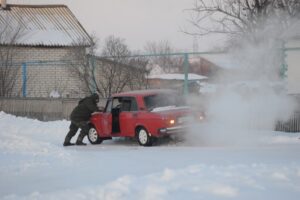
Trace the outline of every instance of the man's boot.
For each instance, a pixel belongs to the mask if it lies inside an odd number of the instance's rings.
[[[76,144],[77,145],[87,145],[87,144],[83,142],[83,140],[85,136],[85,134],[81,131],[77,139]]]
[[[69,142],[68,142],[65,141],[63,144],[63,146],[71,146],[76,144]]]
[[[66,136],[64,141],[63,146],[71,146],[76,144],[70,142],[73,136],[75,136],[78,129],[78,127],[72,122],[69,128],[69,131]]]
[[[68,133],[63,144],[63,146],[71,146],[76,144],[70,142],[72,137],[70,137],[70,133],[69,135]]]

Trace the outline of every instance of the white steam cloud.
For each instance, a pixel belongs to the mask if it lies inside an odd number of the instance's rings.
[[[231,68],[226,70],[218,76],[218,78],[214,83],[217,89],[214,93],[205,97],[205,101],[200,97],[191,101],[205,102],[204,106],[207,117],[207,121],[199,126],[195,126],[186,137],[186,142],[190,144],[213,145],[237,145],[256,144],[264,135],[268,131],[274,130],[278,120],[288,120],[296,109],[297,105],[295,100],[287,94],[286,83],[284,79],[280,78],[279,74],[282,61],[282,57],[281,50],[284,37],[294,35],[291,31],[287,32],[280,30],[275,30],[276,25],[269,23],[265,30],[261,30],[256,36],[260,42],[254,43],[247,42],[246,40],[240,41],[239,47],[231,50],[227,57],[227,62],[231,62]]]

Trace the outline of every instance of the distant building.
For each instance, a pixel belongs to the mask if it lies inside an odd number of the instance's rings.
[[[210,60],[205,58],[202,56],[197,56],[190,59],[190,67],[189,69],[190,73],[193,73],[209,77],[213,77],[221,68],[217,64]]]
[[[165,74],[149,75],[148,78],[149,87],[152,88],[165,88],[178,89],[183,91],[183,89],[185,78],[185,74],[173,73],[175,74]],[[200,87],[200,82],[207,80],[207,77],[201,75],[190,73],[188,75],[188,86],[189,92],[195,93],[199,93]]]
[[[74,77],[70,76],[67,62],[62,62],[77,59],[70,53],[75,48],[80,48],[84,52],[91,44],[91,38],[67,6],[63,5],[18,5],[6,4],[4,0],[1,5],[0,12],[0,25],[1,29],[0,40],[0,53],[7,52],[12,49],[14,53],[11,53],[13,67],[19,67],[15,87],[11,96],[42,97],[46,97],[53,96],[54,92],[56,97],[77,97],[85,95],[83,86],[80,81]]]
[[[300,96],[300,37],[295,37],[288,40],[285,45],[286,51],[285,49],[286,58],[285,56],[286,72],[287,84],[288,92],[289,94],[298,95]]]
[[[189,70],[188,79],[188,86],[189,92],[195,93],[199,93],[201,85],[208,82],[212,82],[218,77],[219,73],[224,72],[228,64],[224,62],[228,58],[224,58],[224,54],[219,54],[215,55],[211,54],[207,56],[189,55],[189,65],[188,72]],[[185,71],[183,62],[182,65],[176,72],[172,73],[165,73],[162,66],[156,65],[152,65],[148,67],[151,69],[150,74],[148,77],[149,87],[152,88],[170,88],[183,90],[184,84],[185,76],[183,72]],[[222,65],[226,65],[225,67]]]

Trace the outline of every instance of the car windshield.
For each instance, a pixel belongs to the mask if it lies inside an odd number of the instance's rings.
[[[184,106],[185,104],[184,99],[179,96],[175,94],[171,94],[167,93],[169,94],[158,94],[146,96],[144,98],[145,105],[149,111],[153,110],[155,108],[173,106]]]

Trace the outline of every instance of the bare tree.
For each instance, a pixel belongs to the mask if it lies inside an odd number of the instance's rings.
[[[16,84],[18,80],[18,74],[21,69],[21,64],[17,62],[16,57],[17,59],[17,49],[15,45],[24,35],[24,29],[19,21],[17,24],[12,22],[12,21],[9,17],[3,18],[5,16],[2,16],[0,22],[0,97],[7,97],[15,95],[16,96],[20,92],[16,91]]]
[[[95,56],[96,48],[97,50],[98,41],[96,37],[95,36],[91,36],[90,46],[87,46],[87,41],[83,40],[84,39],[76,41],[75,41],[72,48],[70,48],[69,52],[66,56],[66,61],[69,62],[69,72],[70,72],[69,76],[73,78],[78,84],[78,89],[77,93],[89,94],[95,92],[96,88],[95,81],[95,75],[94,77],[95,69],[95,65],[93,57]],[[102,96],[101,92],[100,95]]]
[[[171,56],[172,53],[176,52],[175,48],[173,48],[169,41],[162,41],[158,43],[154,42],[148,42],[145,47],[145,50],[151,54],[161,55],[160,56],[150,57],[151,64],[158,65],[160,66],[165,73],[172,73],[177,72],[181,69],[183,61],[184,60],[180,57]]]
[[[193,18],[189,20],[195,29],[194,31],[185,31],[186,33],[201,36],[209,34],[224,34],[235,37],[237,36],[248,37],[252,40],[257,38],[251,38],[255,32],[266,26],[267,20],[271,19],[275,21],[276,26],[281,26],[283,30],[285,27],[289,25],[289,17],[299,18],[300,12],[300,0],[221,0],[195,0],[195,3],[191,11]]]
[[[99,84],[101,88],[104,92],[106,97],[107,97],[114,93],[122,91],[126,84],[130,80],[130,76],[127,68],[121,65],[127,65],[129,62],[128,56],[130,55],[130,51],[125,43],[123,39],[112,36],[109,36],[105,41],[104,47],[102,48],[102,52],[101,56],[110,61],[110,63],[106,62],[102,62],[100,68],[101,74],[104,78],[98,80],[102,83]]]
[[[97,40],[93,36],[93,45],[89,47],[87,52],[77,44],[78,47],[71,50],[72,57],[77,58],[71,62],[71,68],[70,68],[72,76],[78,78],[78,81],[82,83],[84,89],[86,93],[97,92],[102,97],[106,98],[112,94],[121,92],[125,90],[140,89],[146,87],[146,79],[145,74],[147,74],[146,68],[147,60],[145,59],[132,57],[131,52],[125,43],[123,39],[114,36],[110,36],[106,39],[100,56],[96,56]]]
[[[105,41],[105,43],[102,49],[101,59],[99,61],[99,66],[97,66],[98,77],[95,81],[97,86],[97,91],[101,91],[104,97],[109,97],[113,93],[117,93],[121,92],[125,90],[140,89],[146,86],[146,81],[145,74],[147,73],[145,69],[146,69],[147,59],[133,57],[131,52],[123,39],[113,36],[109,36]]]
[[[149,60],[145,57],[136,57],[130,59],[129,66],[131,66],[130,75],[131,77],[128,84],[130,89],[133,90],[140,89],[144,89],[148,88],[148,76],[150,72],[149,68],[148,70],[147,68]]]

